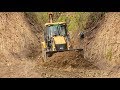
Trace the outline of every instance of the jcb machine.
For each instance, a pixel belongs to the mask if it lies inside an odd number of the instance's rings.
[[[42,56],[44,61],[46,61],[47,57],[51,57],[54,53],[66,51],[73,50],[75,49],[72,49],[72,46],[70,42],[70,37],[68,33],[67,26],[65,22],[57,22],[53,23],[53,13],[49,13],[49,23],[47,23],[45,24],[45,28],[43,34],[44,32],[43,39],[44,41],[40,44],[42,44]]]

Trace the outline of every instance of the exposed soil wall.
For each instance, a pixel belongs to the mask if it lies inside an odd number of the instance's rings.
[[[90,35],[89,34],[87,35],[86,36],[84,40],[85,40],[84,47],[84,52],[85,58],[88,58],[88,60],[95,63],[95,65],[102,69],[112,69],[114,66],[119,65],[120,61],[119,62],[120,58],[120,29],[119,31],[120,27],[120,13],[118,12],[108,12],[110,13],[106,13],[105,16],[104,20],[101,23],[98,28],[94,29]]]

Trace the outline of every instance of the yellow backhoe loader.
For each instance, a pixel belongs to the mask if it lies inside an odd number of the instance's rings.
[[[79,50],[81,51],[83,49],[73,49],[71,44],[70,41],[70,37],[68,32],[66,23],[64,22],[53,22],[53,13],[49,13],[49,23],[47,23],[45,24],[45,28],[43,32],[43,41],[41,42],[42,48],[42,57],[45,62],[47,59],[47,57],[51,57],[54,53],[57,53],[66,51]]]

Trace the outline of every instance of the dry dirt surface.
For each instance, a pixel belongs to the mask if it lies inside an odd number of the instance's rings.
[[[83,78],[98,77],[96,78],[103,77],[112,77],[111,74],[112,72],[107,71],[103,70],[99,70],[99,68],[92,63],[86,59],[85,60],[81,52],[76,51],[55,53],[52,57],[49,58],[47,62],[43,63],[42,61],[41,54],[40,40],[38,36],[39,36],[39,34],[34,32],[33,31],[37,29],[39,32],[39,28],[32,28],[37,26],[33,25],[30,24],[30,23],[26,18],[24,14],[24,13],[11,12],[7,13],[8,12],[4,12],[0,13],[0,58],[0,77],[3,78]],[[116,75],[116,77],[117,77],[116,73],[114,76]]]
[[[104,17],[100,23],[101,24],[98,24],[97,28],[94,29],[86,35],[85,39],[85,43],[84,47],[85,46],[84,50],[85,50],[84,56],[90,59],[88,59],[88,60],[95,63],[95,65],[99,67],[100,69],[104,69],[111,70],[113,73],[114,71],[114,69],[116,73],[117,69],[119,71],[118,69],[120,65],[120,29],[119,31],[120,25],[120,13],[118,12],[109,12],[107,13],[106,13]],[[116,68],[116,70],[115,69]]]

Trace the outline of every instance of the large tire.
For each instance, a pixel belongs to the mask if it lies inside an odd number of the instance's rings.
[[[73,48],[69,40],[67,38],[67,46],[68,50],[72,50]]]
[[[48,57],[51,57],[53,55],[50,53],[46,53],[47,58]]]

